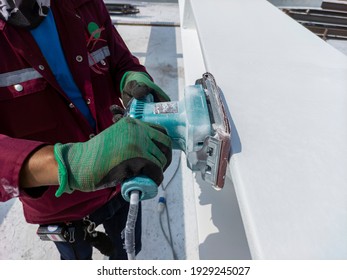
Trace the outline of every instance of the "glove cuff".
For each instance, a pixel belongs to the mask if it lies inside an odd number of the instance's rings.
[[[170,101],[170,99],[168,95],[157,85],[153,82],[148,74],[144,72],[140,72],[128,71],[123,76],[120,83],[120,91],[123,92],[123,90],[126,84],[127,83],[133,80],[139,82],[137,83],[142,83],[149,87],[149,88],[153,89],[156,95],[155,97],[156,101]]]
[[[128,71],[126,72],[125,72],[121,79],[120,84],[120,91],[122,94],[125,85],[127,81],[126,80],[130,73],[131,75],[132,71]]]
[[[56,197],[60,197],[63,193],[72,193],[72,191],[68,186],[68,176],[67,167],[64,160],[64,155],[66,152],[66,147],[69,145],[65,145],[58,143],[54,145],[54,155],[56,160],[58,164],[58,175],[59,187],[55,194]]]

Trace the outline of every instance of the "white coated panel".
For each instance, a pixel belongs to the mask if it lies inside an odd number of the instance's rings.
[[[307,30],[265,0],[190,0],[191,10],[194,18],[206,69],[214,75],[226,98],[233,123],[233,153],[229,167],[236,192],[252,256],[256,259],[347,259],[347,253],[347,104],[347,57]],[[226,212],[225,219],[229,218]]]

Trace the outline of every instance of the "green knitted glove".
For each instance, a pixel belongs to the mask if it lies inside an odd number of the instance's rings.
[[[153,95],[155,102],[163,102],[170,101],[170,99],[166,93],[157,85],[153,82],[147,74],[143,72],[135,72],[129,71],[124,74],[121,81],[120,85],[120,89],[122,94],[122,98],[125,108],[128,104],[132,98],[140,99],[150,93]]]
[[[128,178],[131,178],[141,174],[148,176],[159,186],[163,179],[163,172],[170,163],[172,154],[171,147],[171,141],[162,127],[146,123],[129,117],[125,117],[87,142],[80,143],[56,144],[54,148],[55,157],[58,163],[59,183],[60,186],[55,195],[58,197],[65,193],[71,193],[76,190],[87,192],[107,187],[112,187]]]

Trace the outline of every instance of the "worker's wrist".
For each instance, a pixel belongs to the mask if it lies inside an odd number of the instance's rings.
[[[30,154],[23,164],[19,177],[19,181],[20,187],[25,188],[37,187],[41,186],[52,185],[58,185],[58,172],[57,163],[55,159],[53,150],[54,146],[48,145],[37,150]]]

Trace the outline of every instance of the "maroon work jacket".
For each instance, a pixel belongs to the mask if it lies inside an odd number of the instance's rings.
[[[107,202],[116,193],[116,187],[89,193],[84,193],[76,191],[71,194],[64,194],[58,198],[54,196],[57,186],[35,188],[29,191],[23,191],[18,186],[19,173],[24,161],[30,153],[46,143],[51,144],[73,142],[83,142],[112,124],[112,116],[108,107],[113,104],[121,105],[119,85],[125,71],[145,71],[144,67],[139,64],[138,59],[132,56],[122,39],[113,26],[106,8],[102,0],[52,0],[51,6],[66,59],[75,81],[83,95],[97,124],[95,132],[82,114],[62,91],[29,31],[15,28],[0,19],[0,201],[5,201],[18,196],[22,202],[26,220],[30,223],[47,223],[80,219],[89,214]],[[100,37],[93,41],[87,27],[91,22],[102,30]]]

